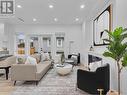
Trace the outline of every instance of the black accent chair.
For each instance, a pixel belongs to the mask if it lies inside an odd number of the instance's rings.
[[[98,93],[97,89],[101,89],[105,90],[103,92],[104,95],[109,91],[110,87],[110,71],[109,64],[107,64],[103,66],[98,68],[97,69],[95,72],[91,72],[79,69],[78,68],[77,75],[77,88],[81,89],[82,90],[91,94],[99,95],[99,91]]]
[[[74,54],[70,54],[68,55],[68,59],[71,59],[72,55],[77,56],[77,65],[80,64],[80,53],[76,54],[78,55]]]

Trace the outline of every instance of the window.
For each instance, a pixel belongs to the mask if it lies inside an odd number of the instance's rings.
[[[51,37],[49,36],[45,36],[44,38],[43,36],[43,40],[42,44],[43,42],[42,48],[44,52],[51,52],[51,47],[52,49],[51,44],[52,44],[51,41]]]
[[[25,54],[25,35],[23,34],[18,34],[17,37],[17,44],[18,54]]]
[[[62,48],[63,46],[64,37],[57,37],[56,39],[57,43],[57,47]]]
[[[109,38],[108,34],[105,32],[103,31],[106,29],[110,31],[111,31],[112,21],[111,9],[111,5],[103,11],[94,21],[93,27],[94,25],[94,32],[93,30],[94,34],[93,32],[94,36],[93,34],[94,39],[93,37],[94,42],[93,40],[95,46],[105,45],[109,44],[103,41],[103,39],[105,39]]]
[[[31,36],[30,39],[30,53],[31,55],[37,53],[38,53],[39,47],[39,41],[38,36]]]
[[[51,39],[49,39],[51,38],[47,39],[47,47],[50,47],[51,45]]]

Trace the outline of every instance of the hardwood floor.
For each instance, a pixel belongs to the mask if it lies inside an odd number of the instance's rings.
[[[0,95],[9,95],[13,90],[14,92],[15,86],[14,88],[12,81],[11,83],[10,77],[7,81],[5,78],[5,75],[1,75],[3,76],[0,76]]]
[[[11,92],[15,90],[15,86],[13,86],[13,82],[11,80],[9,75],[9,79],[7,80],[6,81],[5,75],[3,75],[1,76],[0,74],[0,95],[10,95]],[[84,69],[84,65],[82,64],[80,64],[79,68]]]

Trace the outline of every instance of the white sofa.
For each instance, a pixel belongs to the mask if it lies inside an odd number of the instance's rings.
[[[18,81],[36,81],[36,83],[45,75],[50,68],[51,66],[51,61],[46,61],[42,62],[39,62],[39,63],[35,65],[31,64],[13,64],[11,70],[11,80],[14,81],[14,86],[17,80]],[[40,56],[36,55],[34,55],[35,57],[41,60],[40,58],[42,58]]]
[[[12,64],[15,64],[16,63],[16,56],[11,56],[5,59],[5,60],[0,61],[0,70],[1,70],[0,73],[2,72],[2,73],[5,73],[6,74],[6,79],[8,79],[8,74],[9,74],[9,68],[11,68]],[[5,70],[4,69],[5,69]],[[4,70],[4,71],[3,70]]]

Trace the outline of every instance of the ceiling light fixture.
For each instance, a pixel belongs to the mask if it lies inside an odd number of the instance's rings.
[[[21,5],[17,5],[17,8],[22,8],[22,6]]]
[[[51,8],[55,7],[53,5],[49,5],[49,8],[53,9]]]
[[[35,18],[33,18],[33,21],[37,21],[37,19]]]
[[[75,21],[79,21],[79,18],[76,18]]]
[[[57,18],[53,18],[55,19],[53,20],[57,22],[59,20]]]
[[[80,5],[80,7],[82,10],[85,6],[86,5]]]

